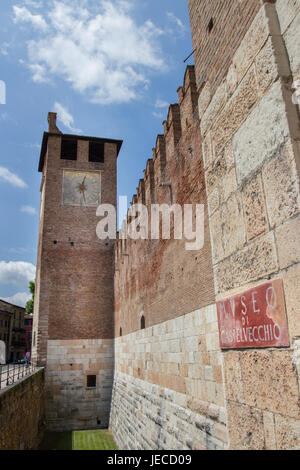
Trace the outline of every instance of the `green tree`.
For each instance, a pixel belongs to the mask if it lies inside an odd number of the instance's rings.
[[[35,281],[30,281],[29,284],[29,290],[32,295],[32,297],[26,304],[26,314],[33,314],[34,303],[35,285]]]

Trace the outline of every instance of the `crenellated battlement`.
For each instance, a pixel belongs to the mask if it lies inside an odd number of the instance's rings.
[[[148,159],[146,167],[143,171],[143,177],[139,181],[136,193],[132,198],[130,207],[135,204],[145,204],[149,209],[151,204],[180,203],[186,199],[184,187],[189,184],[191,176],[199,180],[198,189],[203,191],[205,187],[204,181],[200,181],[203,176],[200,171],[201,165],[201,150],[202,144],[200,138],[195,141],[199,128],[198,105],[198,94],[196,84],[195,71],[193,66],[188,66],[184,76],[183,85],[178,88],[179,103],[171,104],[168,110],[167,118],[163,123],[163,134],[157,134],[155,146],[152,150],[152,158]],[[144,256],[143,250],[147,251],[146,246],[151,245],[152,241],[146,242],[128,240],[124,241],[124,230],[120,227],[120,234],[116,244],[115,254],[116,266],[116,278],[122,278],[123,282],[130,279],[132,270],[140,256]],[[197,144],[199,148],[194,159],[192,150]],[[130,208],[127,213],[127,224],[131,224]]]

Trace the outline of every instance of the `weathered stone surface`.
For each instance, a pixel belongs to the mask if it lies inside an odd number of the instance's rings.
[[[273,5],[264,5],[259,12],[245,36],[233,59],[233,63],[235,67],[238,81],[239,83],[253,62],[255,57],[260,50],[267,39],[269,34],[272,33],[278,34],[279,33],[275,17],[275,10]]]
[[[230,450],[261,450],[265,448],[264,439],[263,414],[262,411],[256,409],[249,406],[228,401],[227,405],[229,434],[230,442]]]
[[[274,414],[270,412],[265,411],[263,414],[264,427],[265,443],[265,449],[268,450],[276,450],[277,448],[275,429],[275,423]]]
[[[275,415],[275,426],[277,446],[277,450],[299,450],[300,446],[300,420],[290,419],[285,416],[279,415]]]
[[[245,240],[245,229],[243,221],[242,203],[238,193],[234,193],[229,198],[226,203],[222,205],[216,213],[212,216],[211,221],[212,247],[214,264],[225,258],[244,246]]]
[[[297,217],[289,220],[285,223],[278,227],[275,232],[276,234],[276,238],[278,253],[279,262],[280,268],[285,268],[294,264],[300,262],[300,245],[299,241],[300,231],[300,218],[298,215]]]
[[[220,112],[225,105],[227,100],[226,84],[224,80],[214,95],[201,120],[201,125],[200,123],[201,131],[202,135],[205,136],[207,132],[211,127],[218,117]]]
[[[299,34],[300,16],[300,12],[299,12],[288,29],[284,35],[284,38],[290,61],[290,65],[293,75],[295,75],[300,72],[300,53],[298,45],[299,43]]]
[[[211,93],[210,86],[209,82],[207,82],[201,91],[199,97],[198,102],[198,106],[199,116],[200,120],[201,120],[210,102],[211,98]]]
[[[228,446],[226,428],[223,422],[219,421],[220,409],[217,405],[212,406],[199,400],[189,399],[187,404],[188,409],[184,408],[175,402],[175,391],[163,389],[150,383],[117,372],[115,377],[112,402],[112,408],[110,420],[110,428],[119,447],[125,450],[138,448],[147,449],[166,449],[170,450],[181,449],[223,449]],[[139,413],[136,412],[137,402]]]
[[[293,20],[297,14],[297,13],[300,9],[300,1],[298,0],[277,0],[276,5],[276,9],[278,16],[281,29],[281,33],[283,34],[287,31],[286,30]]]
[[[254,67],[252,67],[222,111],[218,115],[218,119],[214,122],[213,131],[213,137],[215,153],[217,155],[236,132],[241,125],[245,120],[250,112],[251,109],[257,100],[258,95]]]
[[[256,239],[247,246],[233,255],[229,258],[221,262],[214,268],[216,283],[216,294],[225,293],[229,290],[254,280],[261,279],[270,274],[278,270],[278,266],[276,248],[273,231]]]
[[[241,371],[243,382],[244,402],[248,405],[262,410],[266,410],[295,418],[300,419],[300,410],[298,404],[298,383],[296,374],[292,364],[292,355],[291,351],[277,350],[254,351],[244,351],[240,357]]]
[[[285,271],[283,271],[281,275],[283,280],[284,286],[286,305],[288,318],[290,338],[300,336],[300,265],[299,263],[296,265],[291,267]]]
[[[233,146],[236,164],[237,177],[238,183],[250,175],[252,171],[262,164],[264,160],[270,158],[278,153],[289,135],[289,131],[288,124],[285,113],[285,107],[283,102],[281,86],[280,82],[276,82],[255,108],[233,138]]]
[[[261,177],[262,176],[258,175],[251,180],[243,189],[243,201],[245,222],[246,224],[247,240],[249,241],[268,230],[268,222]]]
[[[281,224],[286,220],[296,214],[300,212],[300,199],[298,177],[292,147],[289,143],[284,149],[265,165],[262,172],[264,189],[266,198],[268,216],[271,227],[277,226]]]
[[[245,403],[243,388],[243,383],[241,367],[240,360],[241,353],[238,351],[226,351],[223,355],[224,363],[225,385],[226,392],[226,396],[227,400],[241,403]]]

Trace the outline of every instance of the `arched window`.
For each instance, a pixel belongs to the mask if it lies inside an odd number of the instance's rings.
[[[144,314],[141,318],[141,322],[140,320],[141,324],[141,329],[145,329],[145,319]]]
[[[122,334],[122,328],[120,326],[120,333],[119,335],[121,338]]]

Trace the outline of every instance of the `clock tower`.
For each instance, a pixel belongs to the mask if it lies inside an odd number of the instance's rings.
[[[113,250],[114,240],[98,240],[95,229],[100,219],[96,216],[96,209],[100,203],[116,205],[117,194],[116,179],[117,158],[122,144],[121,140],[62,134],[56,125],[56,113],[48,113],[49,131],[44,133],[40,155],[39,170],[42,174],[38,249],[33,334],[32,358],[36,364],[45,367],[46,382],[46,416],[48,428],[54,430],[89,429],[106,427],[108,424],[113,373],[113,314],[114,308],[113,274]]]

